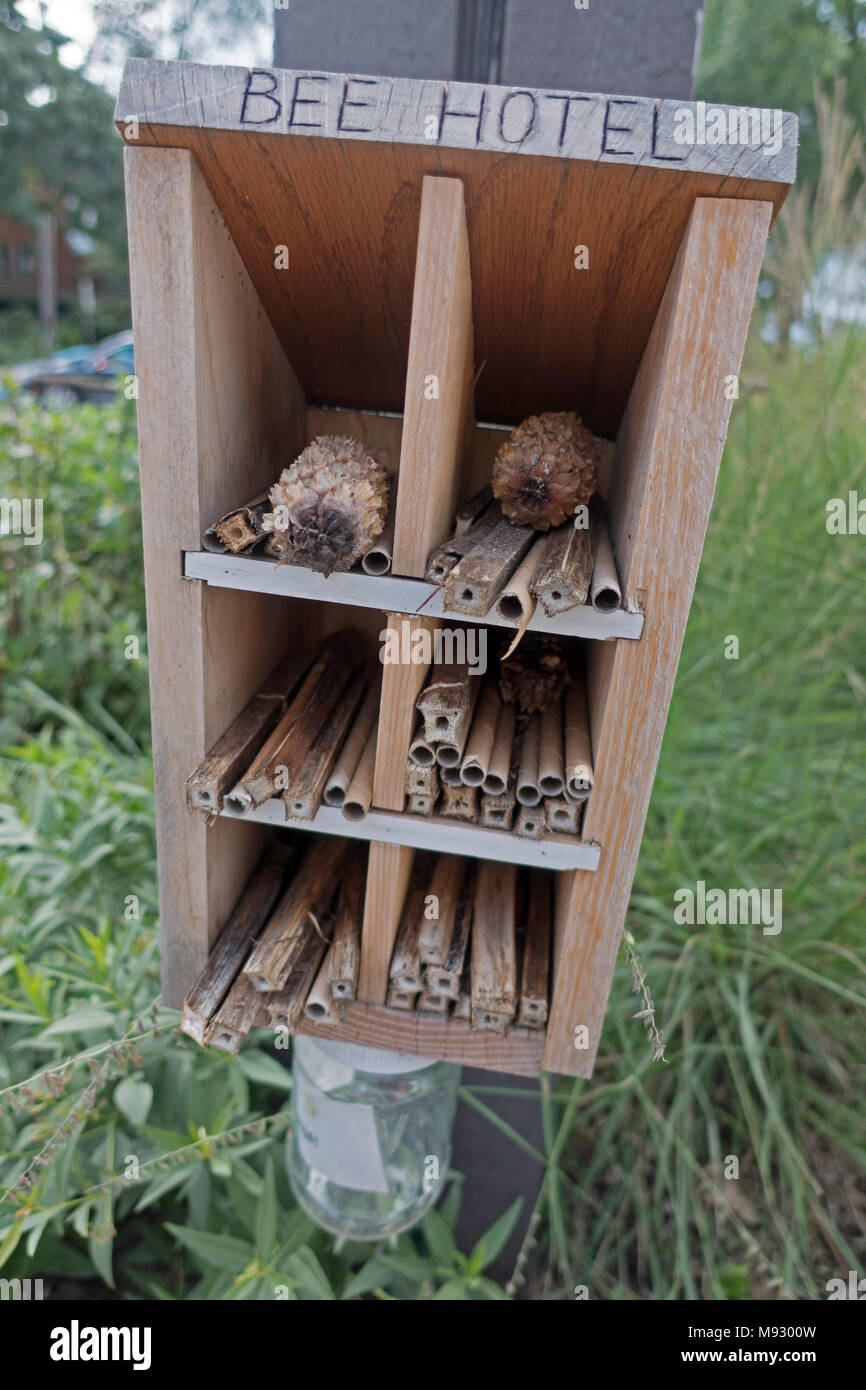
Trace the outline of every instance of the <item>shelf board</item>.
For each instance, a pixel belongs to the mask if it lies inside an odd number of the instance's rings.
[[[483,859],[561,870],[579,869],[593,871],[598,867],[601,851],[599,845],[561,834],[551,834],[539,840],[528,839],[506,831],[477,826],[468,822],[436,816],[427,817],[373,810],[361,821],[348,821],[338,808],[322,806],[312,820],[285,819],[283,803],[278,797],[272,799],[241,817],[223,809],[223,818],[398,845]]]
[[[387,612],[438,618],[459,622],[514,628],[491,611],[481,619],[444,609],[442,588],[425,581],[388,575],[372,577],[362,572],[335,573],[327,576],[301,566],[281,565],[270,559],[200,551],[184,553],[184,577],[200,580],[217,587],[348,605]],[[600,613],[590,605],[583,605],[551,618],[537,609],[529,625],[529,630],[561,636],[603,640],[619,638],[635,640],[642,635],[644,615],[622,609]]]
[[[318,1024],[304,1018],[295,1031],[324,1040],[334,1040],[435,1058],[484,1069],[534,1077],[541,1070],[545,1031],[513,1027],[505,1037],[472,1030],[468,1021],[416,1011],[401,1011],[354,1001],[348,1004],[343,1021],[336,1025]]]

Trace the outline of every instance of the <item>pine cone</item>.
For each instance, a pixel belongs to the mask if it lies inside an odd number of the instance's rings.
[[[271,536],[267,551],[286,562],[298,563],[323,572],[346,571],[374,545],[382,533],[386,519],[390,481],[386,469],[377,456],[362,443],[347,436],[321,436],[315,439],[283,474],[268,494],[273,510],[264,516],[261,527]]]
[[[530,713],[543,710],[562,693],[570,678],[566,659],[562,646],[556,639],[543,635],[528,633],[514,653],[500,664],[500,690],[503,700],[517,704],[521,710]],[[508,649],[504,642],[502,650]]]
[[[493,491],[509,521],[518,525],[530,525],[542,531],[558,525],[574,514],[576,507],[589,501],[595,491],[597,482],[598,450],[592,434],[582,424],[576,414],[568,412],[548,412],[539,416],[532,416],[513,430],[510,439],[500,447],[493,469]]]

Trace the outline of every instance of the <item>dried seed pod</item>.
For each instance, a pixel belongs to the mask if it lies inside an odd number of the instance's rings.
[[[270,534],[268,551],[286,562],[297,563],[323,572],[346,571],[374,545],[385,527],[390,479],[383,464],[363,443],[347,436],[321,436],[315,439],[283,473],[268,495],[273,510],[263,517],[263,530]]]
[[[594,437],[573,412],[549,412],[530,418],[514,429],[509,440],[500,447],[493,469],[493,492],[508,520],[517,525],[530,525],[541,531],[557,526],[574,514],[576,507],[589,501],[596,489],[599,457]]]
[[[503,700],[517,704],[521,710],[530,713],[543,710],[561,694],[570,679],[567,662],[562,646],[556,639],[542,634],[528,633],[518,649],[500,665],[500,690]]]

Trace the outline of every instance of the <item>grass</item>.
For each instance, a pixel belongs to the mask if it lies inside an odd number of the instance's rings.
[[[827,535],[825,503],[854,489],[866,497],[866,343],[844,337],[779,362],[753,341],[733,419],[627,920],[665,1042],[665,1062],[654,1062],[627,958],[617,969],[597,1070],[590,1083],[543,1078],[545,1153],[537,1155],[543,1190],[508,1294],[539,1299],[640,1299],[823,1298],[827,1279],[864,1267],[866,1122],[864,1115],[866,974],[860,933],[866,877],[862,537]],[[46,495],[46,546],[19,559],[0,726],[0,836],[6,852],[0,874],[0,1183],[17,1190],[0,1209],[0,1259],[4,1275],[31,1274],[98,1290],[113,1280],[122,1297],[272,1299],[277,1283],[293,1298],[491,1298],[503,1293],[483,1272],[514,1214],[469,1256],[455,1250],[451,1235],[461,1188],[455,1181],[439,1215],[383,1252],[337,1245],[300,1217],[286,1189],[278,1143],[287,1076],[269,1053],[250,1047],[236,1060],[201,1054],[149,1007],[158,987],[149,777],[144,716],[146,665],[120,659],[124,634],[143,633],[134,490],[127,464],[132,422],[118,410],[19,419],[0,433],[3,493],[37,469]],[[749,926],[678,926],[674,893],[703,879],[709,887],[782,889],[783,928],[775,937]],[[466,1098],[502,1129],[502,1162],[518,1139],[485,1106],[495,1086],[474,1088]],[[138,1180],[124,1181],[121,1160],[132,1153],[142,1165]],[[80,473],[93,450],[104,452],[104,474]],[[61,606],[76,585],[84,598],[67,619]],[[55,1080],[21,1081],[51,1067]],[[278,1212],[270,1233],[260,1211]]]

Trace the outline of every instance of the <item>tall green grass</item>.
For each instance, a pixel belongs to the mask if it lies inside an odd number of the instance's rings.
[[[666,1046],[664,1063],[652,1062],[627,961],[618,966],[596,1073],[590,1083],[544,1078],[545,1153],[536,1153],[543,1188],[510,1294],[539,1298],[657,1299],[824,1298],[827,1279],[866,1266],[864,958],[866,658],[863,618],[865,537],[827,535],[825,502],[854,488],[866,497],[866,344],[852,336],[777,363],[753,342],[733,418],[628,917]],[[5,672],[0,734],[0,1193],[30,1172],[33,1183],[0,1204],[0,1261],[5,1275],[49,1276],[55,1289],[114,1281],[124,1297],[273,1299],[277,1284],[292,1298],[492,1298],[502,1292],[483,1273],[516,1213],[467,1256],[455,1250],[451,1235],[461,1188],[455,1181],[442,1212],[388,1250],[337,1246],[297,1213],[281,1173],[279,1112],[288,1078],[273,1058],[251,1047],[236,1060],[202,1054],[149,1006],[158,993],[155,885],[146,730],[146,663],[123,659],[124,634],[143,631],[132,418],[123,407],[7,416],[0,426],[0,493],[42,486],[51,528],[44,553],[4,552]],[[783,930],[773,937],[752,926],[677,926],[673,893],[702,879],[709,887],[782,889]],[[502,1130],[502,1163],[516,1137],[487,1108],[484,1086],[466,1096]],[[117,1178],[129,1153],[142,1163],[137,1182]],[[739,638],[739,659],[724,657],[728,637]]]

